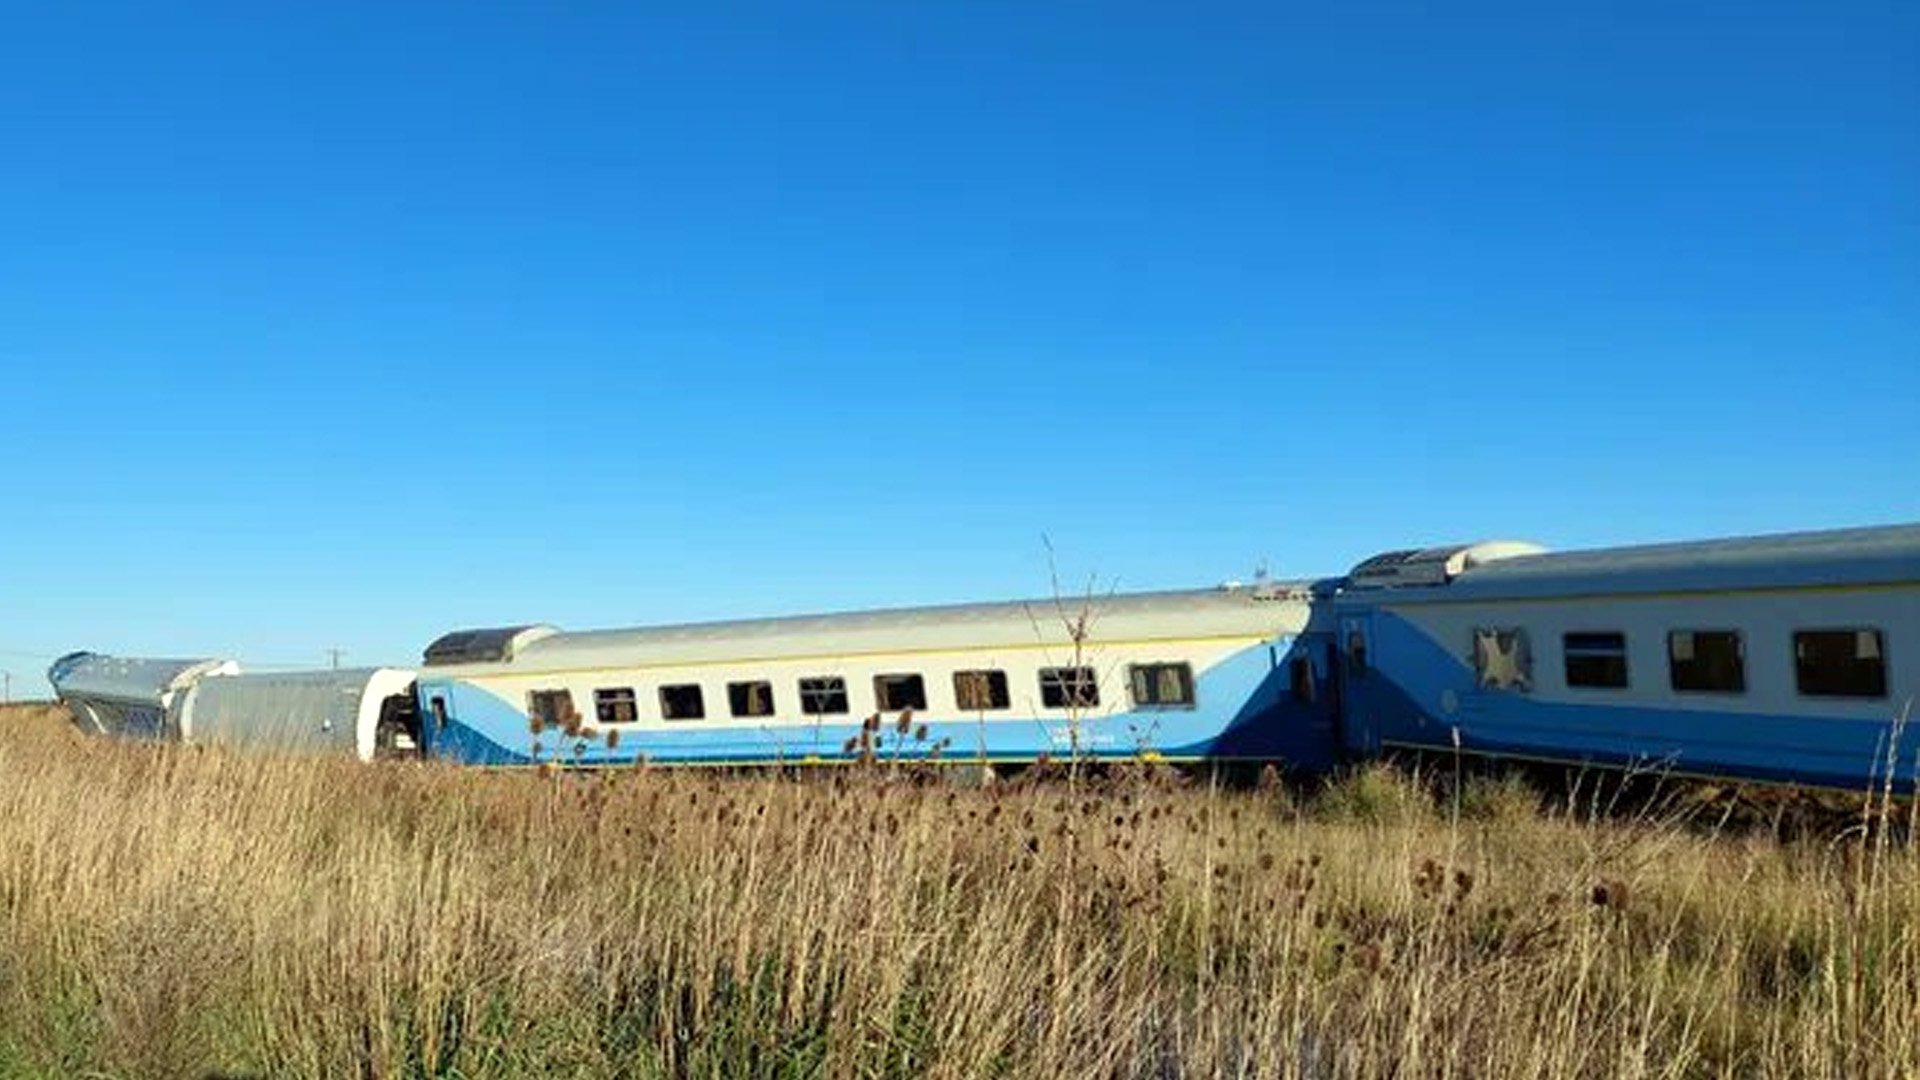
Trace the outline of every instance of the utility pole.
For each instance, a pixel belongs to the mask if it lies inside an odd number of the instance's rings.
[[[0,704],[11,704],[11,673],[7,671],[0,671]]]
[[[338,670],[340,666],[340,660],[345,651],[344,649],[337,647],[332,647],[325,650],[329,654],[332,669]]]

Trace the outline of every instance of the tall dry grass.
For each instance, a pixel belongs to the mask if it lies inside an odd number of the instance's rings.
[[[651,770],[581,776],[312,761],[88,741],[43,711],[0,713],[0,1076],[665,1076],[1888,1077],[1920,1075],[1920,857],[1863,832],[1791,841],[1658,820],[1537,811],[1513,784],[1480,785],[1438,805],[1398,773],[1366,772],[1325,797],[1120,782],[1076,790],[1061,783],[969,789],[847,774],[798,781]]]

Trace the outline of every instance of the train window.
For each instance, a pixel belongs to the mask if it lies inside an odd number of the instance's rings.
[[[850,712],[848,696],[844,679],[838,676],[805,677],[798,681],[803,713],[814,716],[827,715],[842,715]]]
[[[663,719],[670,721],[694,720],[704,718],[704,700],[701,686],[697,684],[678,684],[661,686],[659,692]]]
[[[1348,670],[1351,675],[1357,678],[1365,675],[1368,667],[1367,642],[1364,632],[1356,629],[1348,632],[1346,642],[1346,657]]]
[[[1039,680],[1042,702],[1045,707],[1058,709],[1094,707],[1099,704],[1098,686],[1094,670],[1089,667],[1056,667],[1039,669]]]
[[[896,712],[910,709],[923,710],[927,709],[924,681],[920,674],[886,674],[875,676],[874,685],[877,708],[883,712]]]
[[[597,721],[602,724],[618,724],[635,722],[638,718],[636,694],[631,687],[599,689],[595,691],[594,696]]]
[[[1601,688],[1626,688],[1629,684],[1625,633],[1605,632],[1568,632],[1562,636],[1566,685],[1570,687]]]
[[[1832,629],[1794,632],[1797,686],[1801,694],[1812,696],[1883,698],[1887,695],[1887,677],[1884,644],[1881,632],[1875,629]]]
[[[1743,641],[1740,632],[1729,630],[1686,630],[1670,632],[1668,636],[1671,688],[1677,691],[1741,693],[1745,690]]]
[[[953,678],[956,705],[961,711],[975,712],[1004,710],[1010,708],[1010,695],[1006,672],[999,670],[955,671]]]
[[[1289,662],[1289,677],[1291,694],[1296,701],[1305,704],[1312,704],[1316,699],[1316,684],[1311,660],[1305,656],[1295,656]]]
[[[1474,629],[1473,658],[1479,687],[1485,689],[1504,689],[1527,691],[1532,689],[1532,660],[1528,636],[1524,628],[1478,628]]]
[[[528,693],[528,714],[531,721],[544,728],[567,728],[577,720],[570,692],[565,690],[535,690]]]
[[[1192,707],[1195,702],[1194,688],[1191,666],[1186,663],[1133,664],[1130,669],[1130,688],[1134,704],[1138,706],[1163,708]]]
[[[773,695],[771,683],[766,681],[729,682],[728,691],[731,714],[735,717],[760,717],[771,716],[774,712]]]
[[[436,729],[444,730],[448,722],[448,710],[445,697],[437,695],[430,698],[430,710],[435,721]]]

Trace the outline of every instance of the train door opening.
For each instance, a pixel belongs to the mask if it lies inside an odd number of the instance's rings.
[[[383,700],[376,729],[375,758],[416,758],[423,755],[425,746],[417,700],[414,692],[410,687],[407,692],[389,696]]]
[[[1370,615],[1364,614],[1342,615],[1338,622],[1338,637],[1329,660],[1334,672],[1339,713],[1338,730],[1342,748],[1350,754],[1371,755],[1379,750],[1379,733],[1369,705],[1369,680],[1375,657]]]
[[[419,708],[416,714],[423,756],[442,756],[446,751],[442,745],[450,736],[449,727],[453,717],[453,697],[451,685],[428,685],[417,689],[414,696]]]
[[[1317,630],[1302,634],[1288,659],[1287,684],[1295,715],[1301,718],[1317,744],[1316,759],[1322,766],[1330,766],[1338,760],[1342,750],[1339,682],[1336,668],[1330,662],[1334,659],[1335,635],[1328,630]]]

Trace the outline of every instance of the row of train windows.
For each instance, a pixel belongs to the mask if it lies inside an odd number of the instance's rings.
[[[1129,692],[1135,706],[1153,708],[1192,708],[1195,699],[1191,666],[1186,663],[1132,664],[1129,674]],[[1091,667],[1055,667],[1039,669],[1038,684],[1042,706],[1051,709],[1091,708],[1100,705],[1099,683]],[[1011,709],[1011,696],[1006,671],[994,669],[956,671],[952,677],[956,710],[973,713]],[[925,679],[920,673],[880,674],[873,679],[875,705],[880,712],[924,711],[929,708]],[[796,686],[802,713],[809,716],[847,715],[852,711],[846,680],[838,675],[800,678]],[[733,718],[769,718],[776,713],[774,687],[769,680],[727,682],[727,709]],[[699,683],[660,685],[658,695],[661,719],[669,721],[699,720],[706,717],[705,690]],[[595,716],[601,724],[633,723],[639,719],[638,697],[632,687],[595,689]],[[574,712],[570,690],[535,690],[528,694],[529,715],[554,726],[565,725]]]
[[[1870,627],[1795,631],[1793,635],[1796,687],[1806,696],[1881,698],[1887,696],[1887,672],[1883,633]],[[1740,693],[1746,690],[1745,641],[1740,630],[1672,630],[1667,636],[1669,684],[1674,691]],[[1567,632],[1562,639],[1566,686],[1576,688],[1620,689],[1630,686],[1626,634],[1616,631]],[[1484,629],[1475,631],[1475,662],[1482,686],[1530,689],[1531,669],[1524,629]]]

